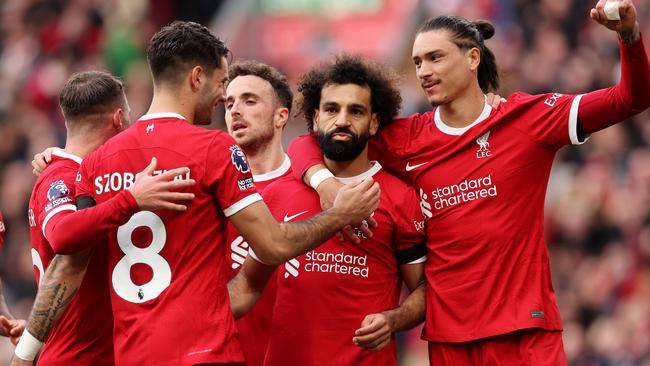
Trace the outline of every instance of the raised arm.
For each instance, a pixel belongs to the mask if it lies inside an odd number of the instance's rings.
[[[619,2],[620,21],[607,20],[604,10],[605,0],[600,0],[590,14],[592,19],[611,30],[617,31],[621,58],[621,71],[620,80],[617,85],[585,94],[581,99],[578,112],[579,124],[585,133],[596,132],[632,116],[650,107],[650,65],[638,24],[636,9],[631,0],[623,0]]]

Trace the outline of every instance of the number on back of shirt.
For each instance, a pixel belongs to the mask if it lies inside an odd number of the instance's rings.
[[[156,298],[170,285],[172,273],[169,263],[159,254],[165,246],[167,237],[165,226],[161,218],[151,211],[140,211],[131,217],[127,223],[119,227],[117,233],[117,241],[120,248],[125,255],[117,263],[112,274],[112,283],[114,291],[124,300],[134,303],[142,303]],[[131,269],[136,264],[142,264],[151,268],[153,275],[150,281],[143,284],[135,284],[131,277]],[[141,248],[134,244],[132,238],[133,231],[141,227],[149,228],[152,235],[151,243]]]

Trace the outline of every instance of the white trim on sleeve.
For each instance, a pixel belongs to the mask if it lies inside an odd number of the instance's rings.
[[[413,261],[406,263],[407,264],[417,264],[426,262],[427,258],[427,256],[425,255]]]
[[[574,97],[571,105],[568,124],[569,134],[570,139],[571,143],[575,145],[579,145],[583,144],[588,140],[590,136],[586,134],[583,141],[580,141],[577,128],[578,124],[578,117],[579,107],[580,101],[583,95],[583,94]]]
[[[247,196],[233,204],[229,207],[223,210],[225,217],[229,217],[248,206],[258,201],[262,200],[260,193],[255,193]]]
[[[42,225],[42,231],[45,238],[47,239],[46,232],[46,226],[50,219],[55,215],[60,212],[65,211],[77,211],[77,207],[75,205],[71,204],[66,204],[56,208],[48,213],[45,218]]]

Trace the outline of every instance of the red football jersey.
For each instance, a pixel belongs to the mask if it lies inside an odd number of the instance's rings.
[[[270,323],[276,296],[277,281],[275,272],[269,280],[262,294],[252,309],[248,311],[245,315],[235,322],[240,335],[240,343],[248,366],[262,366],[268,343],[270,332]],[[229,245],[225,246],[228,265],[228,279],[234,277],[248,254],[249,245],[229,221],[226,235]],[[285,155],[285,159],[280,167],[270,172],[258,175],[253,174],[253,180],[258,191],[262,193],[268,185],[282,177],[292,175],[289,157]]]
[[[2,214],[0,211],[0,248],[1,250],[4,244],[4,237],[6,229],[5,226]]]
[[[99,245],[92,256],[79,291],[46,341],[38,361],[39,365],[114,365],[112,335],[113,323],[107,284],[106,247]],[[45,270],[54,256],[54,252],[45,235],[47,225],[55,216],[67,211],[75,211],[75,179],[82,159],[61,150],[55,150],[52,155],[52,161],[38,178],[31,195],[28,214],[30,229],[32,259],[37,282],[40,282]]]
[[[486,104],[480,117],[467,128],[451,128],[444,124],[438,110],[393,121],[371,142],[385,162],[406,181],[414,185],[419,193],[423,214],[430,220],[427,226],[427,241],[430,255],[426,265],[427,283],[427,319],[423,337],[429,341],[462,342],[505,333],[524,328],[563,329],[551,280],[548,256],[543,235],[544,200],[551,167],[556,151],[565,144],[580,143],[577,120],[580,96],[550,94],[533,96],[517,92],[495,112]]]
[[[110,286],[115,322],[114,338],[116,363],[128,365],[183,365],[209,363],[244,362],[230,306],[226,283],[224,249],[227,217],[261,199],[255,188],[245,155],[226,132],[208,130],[192,125],[176,113],[159,113],[144,116],[128,129],[113,138],[85,159],[80,170],[77,196],[93,196],[100,204],[132,184],[134,177],[155,157],[159,160],[156,174],[178,167],[190,167],[189,173],[176,179],[195,179],[198,184],[191,190],[196,196],[185,212],[157,211],[141,211],[132,216],[131,220],[108,236]]]
[[[394,341],[380,352],[367,351],[353,344],[352,338],[366,315],[392,309],[398,305],[402,280],[399,276],[399,264],[420,263],[425,260],[423,220],[415,192],[404,183],[382,170],[378,162],[372,168],[358,177],[340,179],[345,183],[371,176],[382,186],[382,197],[378,208],[373,215],[378,224],[371,239],[363,238],[361,244],[353,244],[348,241],[342,242],[335,236],[316,249],[289,261],[277,270],[278,284],[276,304],[273,314],[270,339],[265,361],[266,366],[294,365],[309,366],[325,365],[396,365],[396,350]],[[270,209],[278,221],[304,220],[321,212],[319,197],[312,189],[292,177],[287,177],[269,185],[263,194]]]

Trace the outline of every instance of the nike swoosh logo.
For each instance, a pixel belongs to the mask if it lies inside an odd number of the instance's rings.
[[[420,163],[421,164],[410,165],[410,162],[407,162],[405,170],[408,172],[418,168],[424,165],[428,164],[428,162]]]
[[[288,222],[301,215],[308,212],[307,210],[302,212],[301,212],[297,214],[290,216],[287,215],[289,214],[285,214],[284,220],[283,220],[285,223]]]

